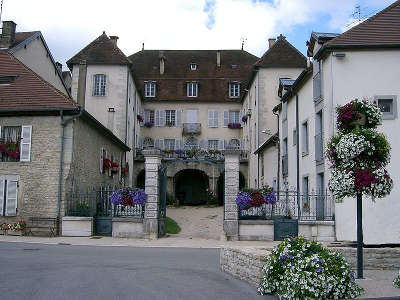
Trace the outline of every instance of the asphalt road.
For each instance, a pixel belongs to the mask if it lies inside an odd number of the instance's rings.
[[[0,242],[0,296],[1,300],[16,299],[55,299],[188,299],[230,299],[268,299],[269,297],[257,295],[256,288],[219,270],[219,249],[157,248],[111,247],[33,244]]]

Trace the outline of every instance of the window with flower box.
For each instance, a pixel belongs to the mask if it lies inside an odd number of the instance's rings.
[[[155,114],[154,110],[145,110],[144,113],[144,126],[149,127],[153,126],[155,122]]]
[[[7,162],[30,161],[31,143],[32,126],[25,126],[6,126],[0,127],[0,161]]]

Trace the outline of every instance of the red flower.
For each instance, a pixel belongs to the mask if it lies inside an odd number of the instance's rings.
[[[110,168],[111,166],[111,160],[108,158],[104,158],[103,161],[103,167],[106,168]]]

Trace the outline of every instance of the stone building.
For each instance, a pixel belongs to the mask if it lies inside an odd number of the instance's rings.
[[[81,190],[107,185],[118,186],[124,184],[124,179],[121,173],[106,172],[103,166],[103,158],[112,158],[120,165],[124,164],[125,152],[130,151],[129,147],[85,110],[34,72],[6,50],[0,50],[0,135],[1,139],[0,166],[0,222],[5,221],[9,223],[22,219],[27,221],[29,217],[60,217],[64,215],[66,194],[72,189]]]
[[[130,56],[139,89],[142,93],[141,122],[141,137],[138,150],[155,147],[162,150],[164,163],[169,165],[167,169],[167,193],[181,204],[191,205],[205,203],[207,197],[206,188],[217,194],[222,205],[224,176],[223,159],[223,150],[230,148],[236,148],[242,150],[240,169],[241,186],[245,186],[247,179],[247,142],[242,138],[243,112],[241,99],[248,84],[248,78],[253,65],[259,58],[243,50],[142,50]],[[134,184],[144,186],[144,166],[140,155],[137,155]],[[184,160],[193,157],[201,159],[189,162]]]

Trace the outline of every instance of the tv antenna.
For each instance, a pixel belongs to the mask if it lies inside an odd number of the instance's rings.
[[[0,5],[0,27],[2,25],[1,20],[3,8],[3,0],[1,0]]]
[[[241,37],[240,41],[241,39],[241,50],[245,49],[244,48],[245,43],[247,40],[247,38],[245,37]]]

